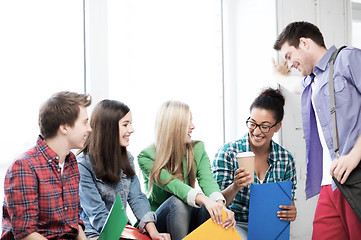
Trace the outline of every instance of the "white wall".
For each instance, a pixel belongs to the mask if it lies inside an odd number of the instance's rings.
[[[286,97],[285,116],[281,131],[281,141],[284,146],[292,152],[296,160],[297,174],[298,180],[295,203],[298,210],[296,221],[291,224],[291,238],[300,240],[311,239],[312,233],[312,223],[317,202],[318,195],[306,201],[305,192],[305,176],[306,172],[305,157],[305,145],[303,135],[301,113],[301,96],[292,93],[283,88]],[[349,7],[350,2],[347,0],[304,0],[301,5],[299,0],[278,0],[277,14],[278,18],[278,32],[280,33],[287,24],[294,21],[308,21],[317,25],[323,34],[325,39],[326,46],[329,47],[334,44],[338,47],[348,44],[350,32],[349,25]],[[294,72],[295,77],[299,76],[300,81],[303,78]]]

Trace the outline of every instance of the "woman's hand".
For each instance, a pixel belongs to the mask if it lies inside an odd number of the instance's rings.
[[[224,206],[223,208],[227,215],[227,217],[223,222],[222,228],[223,226],[226,230],[227,229],[231,227],[234,227],[236,223],[234,216],[234,212],[228,209]]]
[[[297,211],[296,207],[295,206],[293,201],[292,200],[291,206],[280,205],[279,208],[284,209],[286,210],[282,211],[278,211],[277,213],[277,216],[281,219],[279,220],[290,221],[294,221],[296,219]]]
[[[152,240],[169,240],[171,239],[170,234],[166,233],[159,233],[156,227],[154,222],[148,222],[145,226],[145,228],[147,231],[149,235]]]
[[[198,193],[196,197],[196,203],[199,205],[204,205],[206,208],[210,216],[213,221],[219,224],[222,224],[222,214],[221,210],[223,207],[223,205],[217,202],[206,196],[202,193]]]
[[[251,181],[251,176],[249,172],[247,171],[242,167],[235,171],[235,175],[233,185],[234,190],[239,191],[244,187],[248,186],[249,185],[253,182],[253,178]]]
[[[153,236],[150,236],[152,240],[171,240],[170,234],[166,233],[162,233],[156,232],[158,233],[151,235]]]

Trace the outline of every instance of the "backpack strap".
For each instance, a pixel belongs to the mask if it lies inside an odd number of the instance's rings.
[[[330,109],[332,125],[332,130],[333,142],[334,150],[337,156],[338,158],[339,156],[339,137],[338,132],[336,115],[335,104],[335,100],[334,81],[333,77],[334,71],[334,64],[337,56],[342,49],[346,47],[347,46],[343,46],[338,49],[337,49],[333,52],[329,61],[329,83],[330,103]]]

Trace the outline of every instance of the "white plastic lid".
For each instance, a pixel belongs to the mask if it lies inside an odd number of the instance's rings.
[[[236,157],[249,157],[254,156],[256,155],[252,152],[251,151],[247,152],[242,152],[238,153]]]

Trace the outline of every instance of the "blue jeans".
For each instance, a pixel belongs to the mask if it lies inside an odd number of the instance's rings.
[[[173,195],[164,202],[161,205],[156,211],[157,218],[156,225],[158,232],[166,232],[170,234],[172,240],[180,240],[182,239],[205,221],[211,217],[208,212],[204,206],[200,208],[194,208],[185,203],[177,197]]]
[[[241,236],[242,240],[247,240],[248,232],[248,224],[247,222],[243,222],[237,221],[235,227],[235,228],[240,236]]]

